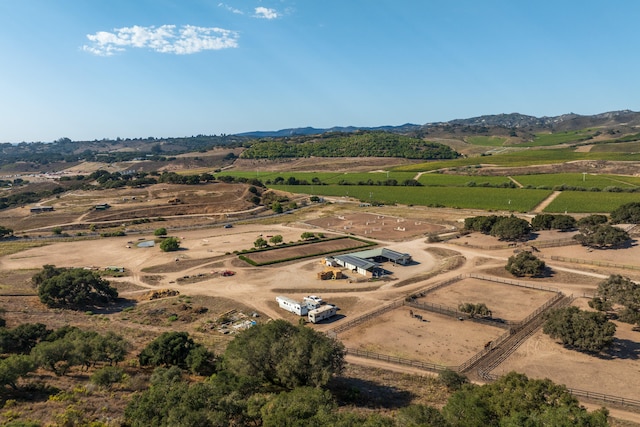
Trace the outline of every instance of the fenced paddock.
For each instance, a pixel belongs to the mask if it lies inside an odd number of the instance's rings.
[[[531,285],[525,283],[486,276],[468,275],[444,286],[427,293],[421,298],[416,299],[416,303],[428,303],[449,308],[456,311],[461,303],[484,303],[492,312],[492,318],[501,319],[506,323],[519,322],[536,309],[553,297],[557,290]]]
[[[458,366],[473,356],[489,342],[501,336],[505,331],[499,327],[467,321],[461,321],[445,315],[423,311],[404,305],[399,305],[354,326],[340,334],[340,340],[349,348],[395,358],[422,362],[430,364],[449,366]],[[422,316],[422,320],[409,316],[411,312]]]
[[[334,338],[340,334],[340,338],[351,351],[359,356],[411,366],[423,363],[426,369],[434,371],[449,369],[460,371],[468,369],[513,334],[518,332],[545,310],[565,296],[554,289],[533,284],[488,276],[459,275],[384,306],[358,317],[342,323],[327,333]],[[463,317],[455,308],[433,304],[422,304],[415,302],[444,291],[467,280],[478,282],[485,286],[498,286],[516,294],[532,292],[535,298],[527,303],[527,310],[519,316],[511,316],[514,320],[501,323]],[[492,295],[497,299],[504,295]]]

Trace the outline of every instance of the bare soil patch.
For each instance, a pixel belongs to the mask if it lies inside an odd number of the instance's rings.
[[[426,321],[420,321],[409,316],[410,308],[403,306],[350,329],[338,336],[345,346],[402,358],[422,361],[447,366],[458,366],[484,348],[485,343],[495,339],[504,333],[504,329],[468,321],[459,321],[453,318],[429,312],[420,313]]]
[[[418,299],[418,302],[427,302],[457,309],[460,304],[467,303],[485,303],[492,312],[492,317],[514,322],[521,321],[555,295],[550,292],[470,278],[466,278],[429,293],[423,298]]]
[[[412,237],[445,231],[446,227],[425,221],[413,219],[410,220],[400,217],[379,214],[361,213],[346,213],[343,215],[339,215],[314,219],[306,221],[307,224],[317,227],[339,232],[346,232],[369,238],[388,240],[403,240]]]
[[[537,332],[514,352],[506,361],[493,371],[494,375],[515,371],[522,372],[533,378],[552,378],[555,382],[564,384],[571,388],[598,392],[614,396],[638,399],[637,386],[640,382],[640,370],[637,363],[640,358],[640,333],[632,331],[632,325],[614,321],[617,327],[613,349],[605,355],[600,357],[564,348],[561,344],[550,338],[541,331]],[[588,299],[581,298],[575,301],[575,305],[585,308]]]

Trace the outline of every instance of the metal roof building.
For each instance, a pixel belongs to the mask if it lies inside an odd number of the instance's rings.
[[[360,274],[366,276],[371,275],[375,275],[380,267],[378,263],[369,261],[365,259],[356,256],[350,255],[340,255],[334,257],[334,258],[338,264],[353,271],[356,271]]]
[[[410,254],[406,253],[402,253],[385,248],[378,248],[369,250],[357,252],[348,255],[364,259],[370,259],[381,262],[388,261],[393,262],[397,264],[406,265],[412,262],[412,258]]]

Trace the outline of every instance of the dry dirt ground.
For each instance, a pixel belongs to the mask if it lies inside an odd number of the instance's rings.
[[[264,211],[265,207],[258,207],[247,200],[252,196],[247,185],[212,183],[189,187],[183,185],[157,184],[144,188],[128,188],[87,191],[79,190],[65,193],[57,197],[41,201],[38,206],[52,206],[55,211],[36,214],[30,212],[30,205],[0,211],[0,223],[9,224],[16,234],[50,235],[53,227],[58,226],[64,231],[72,235],[78,232],[88,232],[91,224],[97,225],[99,231],[104,228],[118,227],[125,223],[132,230],[136,226],[129,226],[130,220],[161,217],[165,219],[178,216],[191,216],[191,221],[198,220],[210,225],[239,217],[246,214]],[[109,208],[105,210],[94,210],[97,204],[109,204]],[[155,222],[157,227],[165,225]]]
[[[417,302],[427,302],[457,309],[460,304],[467,303],[485,303],[492,312],[492,317],[512,322],[517,322],[522,320],[554,296],[554,293],[542,290],[532,289],[505,284],[471,278],[467,278],[429,293],[423,298],[419,298]]]
[[[514,248],[487,250],[481,248],[502,244],[493,238],[475,234],[455,240],[455,244],[446,242],[427,244],[425,235],[395,242],[390,234],[376,239],[361,235],[393,250],[410,253],[417,262],[409,266],[384,266],[392,272],[391,280],[355,283],[344,280],[319,281],[315,275],[323,269],[319,257],[265,267],[252,267],[237,258],[232,252],[251,248],[257,236],[281,234],[285,242],[299,240],[301,233],[311,229],[305,221],[321,217],[320,224],[338,215],[346,216],[363,213],[356,205],[316,207],[302,216],[288,215],[292,223],[267,225],[256,223],[238,224],[229,229],[220,227],[175,232],[181,243],[181,251],[163,254],[158,247],[138,248],[131,244],[141,239],[152,239],[152,234],[55,243],[0,257],[0,272],[33,272],[45,264],[73,267],[116,265],[125,267],[127,276],[111,280],[120,287],[123,298],[136,299],[150,290],[175,289],[183,296],[202,297],[202,307],[224,298],[229,311],[234,309],[234,301],[240,311],[261,313],[261,318],[284,318],[297,322],[297,317],[278,308],[274,297],[282,294],[299,299],[312,293],[341,308],[334,322],[310,326],[323,331],[446,279],[470,272],[504,275],[505,260],[514,253]],[[402,307],[363,325],[364,331],[350,330],[339,336],[347,345],[361,347],[413,359],[423,357],[434,363],[457,365],[481,349],[484,343],[500,335],[504,330],[467,322],[459,322],[425,313],[428,322],[417,322]],[[624,346],[626,357],[597,358],[568,350],[539,333],[526,341],[519,350],[495,370],[499,373],[512,369],[522,370],[533,377],[548,377],[576,388],[621,396],[636,397],[640,373],[637,360],[640,335],[621,323],[618,330],[619,343]],[[554,248],[540,248],[539,254],[551,268],[552,274],[547,278],[525,280],[530,283],[557,288],[568,294],[593,293],[599,281],[614,273],[636,277],[635,271],[555,262],[549,259],[554,254],[583,259],[610,259],[616,263],[640,266],[640,247],[590,252],[579,246],[573,245]],[[459,301],[484,302],[502,316],[516,320],[526,314],[529,305],[542,304],[547,296],[544,292],[509,291],[510,295],[501,294],[504,290],[465,280],[449,289],[445,288],[432,296],[449,305]],[[450,226],[463,217],[466,212],[407,208],[368,208],[369,213],[378,216],[391,216]],[[154,331],[159,328],[172,328],[163,316],[161,322],[146,324],[121,311],[100,315],[125,330]],[[459,254],[465,261],[458,269],[437,274],[440,262],[433,249]],[[10,294],[14,285],[0,274],[0,293]],[[32,296],[29,305],[24,311],[46,312]],[[555,240],[567,236],[559,233],[541,233],[539,239]],[[235,276],[225,277],[211,273],[224,269],[235,271]],[[222,335],[212,330],[201,336],[214,341]],[[188,309],[177,312],[179,318],[193,315]],[[175,307],[171,304],[160,314],[167,317]],[[50,313],[60,321],[64,321],[65,313]],[[200,278],[195,281],[178,281],[186,276]],[[395,288],[393,284],[408,280],[405,286]],[[94,315],[90,324],[102,324]],[[2,298],[3,309],[12,303]],[[149,334],[141,334],[142,343]]]
[[[421,314],[426,321],[420,321],[410,316],[410,308],[402,306],[340,334],[339,339],[349,348],[354,348],[396,357],[454,367],[461,364],[483,349],[484,344],[497,338],[505,332],[503,329],[470,321],[461,322],[451,317],[413,309],[414,314]]]
[[[614,321],[617,327],[613,349],[605,355],[598,357],[566,349],[540,331],[537,332],[528,340],[510,357],[492,373],[501,374],[514,370],[536,378],[553,378],[556,382],[565,384],[571,388],[582,389],[591,391],[598,390],[599,392],[631,399],[638,399],[638,384],[640,384],[640,333],[632,331],[632,325]],[[579,298],[573,302],[578,307],[588,310],[587,299]]]
[[[340,215],[315,219],[307,221],[308,224],[323,229],[351,233],[370,238],[387,240],[400,241],[419,236],[444,232],[447,228],[441,225],[431,223],[417,220],[409,220],[405,218],[386,215],[376,215],[368,213],[352,213],[350,214]]]

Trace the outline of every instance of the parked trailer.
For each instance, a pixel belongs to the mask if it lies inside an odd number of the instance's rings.
[[[282,296],[277,296],[276,300],[281,308],[291,312],[300,316],[308,315],[308,307],[305,303],[301,303],[290,298]]]
[[[312,323],[317,323],[321,321],[332,317],[336,315],[337,311],[336,307],[332,305],[325,305],[318,308],[309,311],[308,316],[308,320]]]

